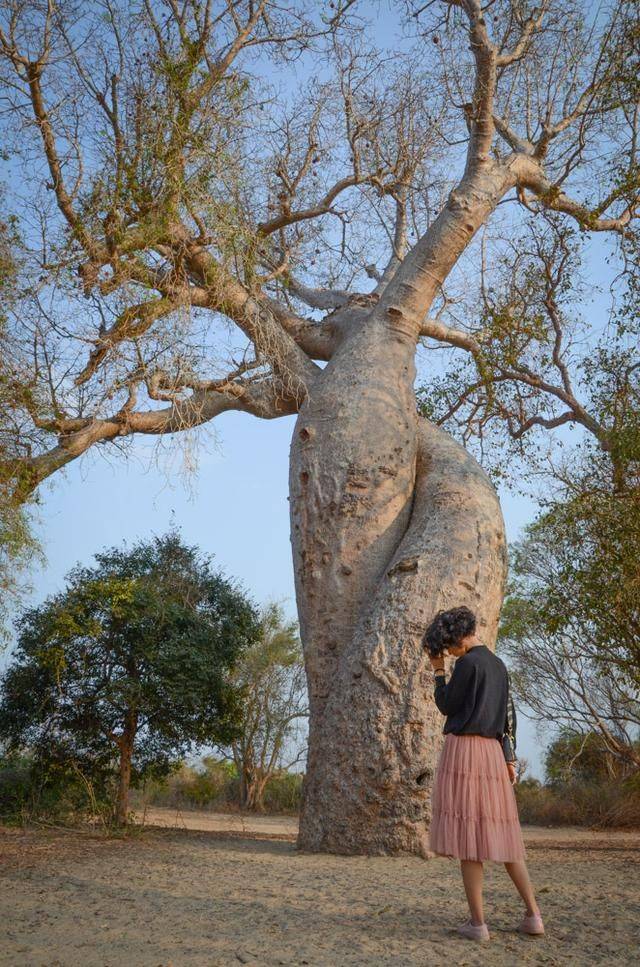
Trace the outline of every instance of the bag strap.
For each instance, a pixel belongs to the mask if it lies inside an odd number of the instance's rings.
[[[510,678],[508,671],[507,672],[507,714],[506,721],[507,729],[505,734],[509,737],[512,742],[514,741],[514,730],[515,712],[511,693]]]

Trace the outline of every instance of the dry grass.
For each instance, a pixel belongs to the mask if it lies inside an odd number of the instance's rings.
[[[536,782],[525,781],[516,786],[519,813],[522,823],[546,826],[576,825],[604,829],[617,828],[640,829],[640,788],[623,784],[585,783],[565,784],[557,787],[543,786]]]

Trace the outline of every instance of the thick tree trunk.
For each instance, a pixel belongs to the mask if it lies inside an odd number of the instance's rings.
[[[296,589],[310,696],[309,751],[299,838],[301,849],[347,853],[427,852],[431,781],[441,741],[442,720],[433,703],[431,670],[420,648],[425,626],[439,608],[467,604],[478,614],[480,634],[489,647],[494,645],[506,571],[504,527],[496,491],[476,461],[444,432],[417,417],[413,390],[415,339],[376,322],[351,335],[327,366],[320,384],[300,412],[291,447],[290,497]]]
[[[119,780],[116,807],[116,823],[119,827],[127,825],[129,814],[129,795],[131,775],[131,768],[133,747],[132,743],[123,743],[121,747],[120,757]]]
[[[263,798],[267,780],[259,772],[252,770],[242,770],[241,776],[240,793],[241,807],[249,811],[260,812],[264,812]]]
[[[260,813],[264,812],[264,794],[267,782],[267,778],[256,778],[247,786],[247,794],[245,804],[247,810]]]

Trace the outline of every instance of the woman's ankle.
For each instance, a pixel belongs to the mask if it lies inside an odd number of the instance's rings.
[[[541,916],[540,910],[536,902],[532,905],[526,905],[526,916],[529,917],[535,916],[536,918]]]

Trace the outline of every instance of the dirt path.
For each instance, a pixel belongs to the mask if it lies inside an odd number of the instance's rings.
[[[153,807],[137,814],[137,821],[146,826],[156,826],[165,828],[198,830],[203,831],[227,831],[296,837],[298,828],[297,816],[282,816],[254,815],[238,813],[217,813],[205,811],[175,810],[177,809]]]
[[[136,816],[141,825],[174,829],[185,829],[205,831],[228,831],[242,833],[254,833],[262,835],[296,837],[298,829],[297,817],[291,816],[232,813],[220,813],[205,811],[180,810],[166,807],[152,807]],[[564,827],[560,828],[523,826],[525,838],[530,845],[546,843],[559,849],[565,844],[586,845],[607,843],[613,846],[628,845],[635,848],[640,844],[640,831],[613,830],[605,832],[576,827]]]
[[[494,938],[487,949],[457,938],[453,928],[466,914],[456,863],[443,859],[339,857],[296,853],[293,840],[294,822],[278,817],[260,817],[244,832],[222,816],[189,814],[188,822],[222,824],[222,829],[153,828],[119,839],[72,832],[0,830],[0,964],[23,967],[235,967],[239,964],[416,967],[555,965],[630,965],[637,962],[640,916],[640,833],[597,834],[581,831],[526,830],[529,861],[548,926],[547,937],[535,940],[520,937],[511,930],[521,911],[502,867],[487,864],[487,918]],[[153,817],[170,825],[166,810]]]

